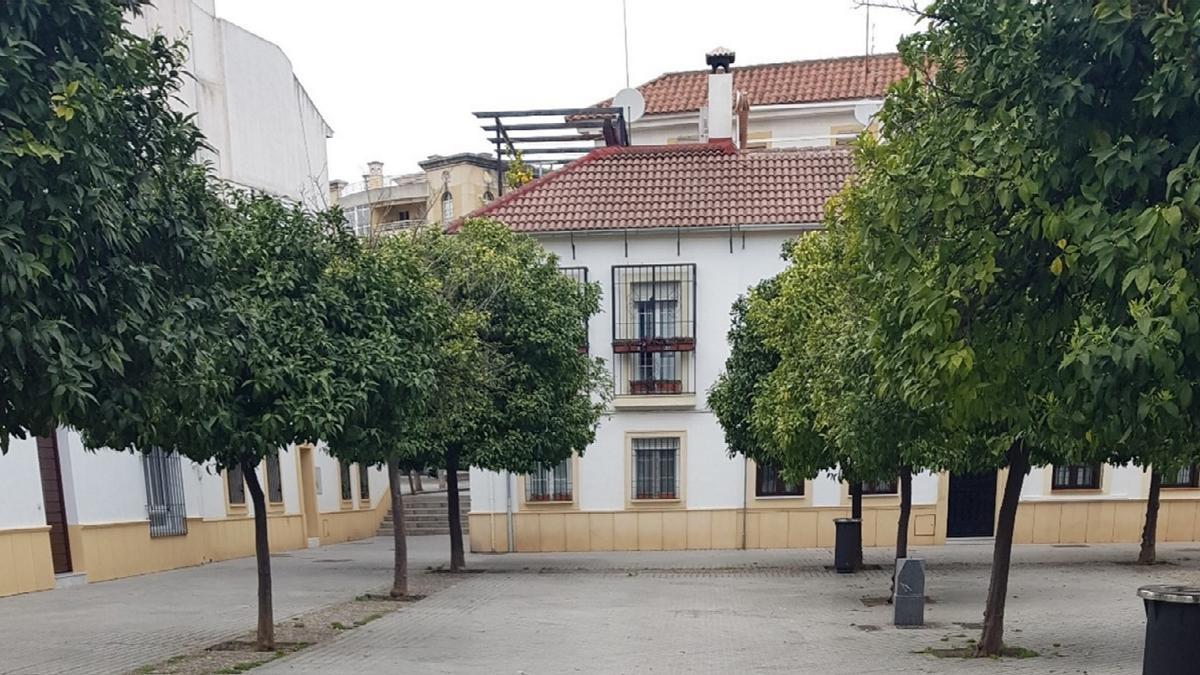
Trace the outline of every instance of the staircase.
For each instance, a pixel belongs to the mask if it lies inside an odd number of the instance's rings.
[[[449,527],[447,511],[448,501],[447,492],[431,492],[403,496],[403,501],[406,533],[411,536],[422,535],[449,535]],[[468,514],[470,510],[470,492],[462,489],[459,494],[462,530],[465,535],[468,531]],[[393,536],[393,519],[389,508],[377,532],[377,536]]]

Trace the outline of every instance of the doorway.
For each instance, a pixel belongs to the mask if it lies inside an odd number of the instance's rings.
[[[59,455],[59,449],[56,436],[52,435],[44,437],[40,436],[36,439],[46,522],[50,529],[50,540],[53,566],[55,574],[71,573],[72,569],[66,513]]]
[[[961,474],[951,474],[949,481],[947,538],[978,537],[990,537],[994,535],[996,486],[997,472],[993,470],[979,473]]]
[[[314,461],[314,448],[310,445],[303,445],[298,447],[302,498],[302,512],[307,538],[311,539],[319,537],[319,522]]]

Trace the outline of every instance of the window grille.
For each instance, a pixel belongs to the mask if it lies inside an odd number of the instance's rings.
[[[363,463],[358,463],[359,483],[359,496],[361,501],[369,502],[370,498],[369,466]]]
[[[351,471],[350,464],[343,462],[339,462],[340,494],[341,501],[351,501],[353,496],[351,482]]]
[[[679,439],[675,437],[661,437],[659,438],[636,438],[632,440],[632,491],[633,499],[643,500],[656,499],[678,499],[678,489]]]
[[[889,495],[898,493],[898,481],[894,479],[890,480],[864,481],[861,484],[861,494],[866,495]]]
[[[673,265],[637,265],[613,267],[613,341],[616,387],[618,395],[653,395],[694,393],[696,290],[695,264]]]
[[[1200,487],[1200,473],[1197,469],[1197,465],[1191,465],[1179,469],[1176,471],[1163,475],[1161,485],[1164,488],[1195,488]]]
[[[143,454],[143,463],[150,534],[152,538],[187,535],[186,510],[181,463],[178,454],[155,448],[149,452]]]
[[[283,503],[282,483],[280,459],[277,452],[266,457],[266,475],[268,498],[269,503]]]
[[[560,271],[577,282],[584,284],[588,284],[588,268],[579,266],[577,267],[560,267]],[[580,352],[585,354],[589,353],[590,349],[589,330],[588,321],[585,317],[583,321],[584,337],[584,342],[580,348]]]
[[[571,476],[571,459],[569,458],[553,466],[542,467],[526,476],[526,502],[568,502],[573,500]]]
[[[370,205],[362,205],[343,210],[343,214],[345,218],[347,228],[354,234],[358,236],[365,236],[369,235],[371,230],[370,215]]]
[[[761,497],[790,496],[804,496],[804,485],[803,481],[794,483],[786,481],[783,477],[778,467],[770,463],[757,463],[756,474],[756,496]]]
[[[1058,490],[1065,489],[1099,489],[1100,485],[1101,465],[1067,465],[1054,467],[1052,489]]]
[[[246,505],[246,491],[244,478],[240,464],[231,466],[226,469],[226,478],[228,489],[228,498],[231,505]]]

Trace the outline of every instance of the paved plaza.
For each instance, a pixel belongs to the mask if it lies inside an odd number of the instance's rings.
[[[1159,549],[1169,564],[1148,568],[1126,564],[1136,553],[1134,546],[1025,546],[1016,548],[1008,609],[1008,643],[1038,651],[1038,658],[1002,661],[941,659],[920,652],[960,644],[978,635],[990,557],[989,544],[960,544],[919,550],[929,564],[927,628],[890,628],[890,607],[862,602],[886,593],[889,577],[881,570],[843,577],[826,569],[832,554],[824,550],[537,554],[469,556],[469,567],[487,571],[333,640],[257,669],[256,673],[726,673],[1084,673],[1095,675],[1139,672],[1144,615],[1134,590],[1145,583],[1200,582],[1200,547],[1170,544]],[[0,600],[0,673],[121,672],[215,642],[254,626],[253,561],[243,560]],[[387,586],[390,540],[380,538],[275,557],[277,618],[282,618]],[[443,562],[448,544],[445,536],[412,538],[414,572]],[[867,550],[868,562],[887,563],[888,550]]]

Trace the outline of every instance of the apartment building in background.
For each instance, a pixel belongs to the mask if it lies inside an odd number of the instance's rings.
[[[8,453],[0,456],[0,596],[80,582],[104,580],[253,554],[253,511],[240,470],[226,472],[158,451],[142,454],[85,448],[78,431],[63,427],[44,437],[11,440]],[[129,20],[134,31],[144,35],[156,30],[189,41],[188,78],[179,96],[212,146],[200,159],[211,162],[215,174],[227,182],[313,207],[324,206],[326,198],[326,139],[332,131],[295,76],[286,55],[275,45],[213,14],[213,0],[159,0],[141,16]],[[374,535],[387,507],[387,479],[382,471],[341,463],[315,446],[285,448],[257,468],[267,496],[271,550],[292,549]]]
[[[397,175],[384,175],[382,162],[374,161],[368,163],[368,172],[360,182],[352,183],[336,179],[329,182],[329,202],[342,208],[349,229],[360,236],[384,234],[427,223],[447,223],[490,202],[500,193],[498,187],[504,167],[495,157],[484,154],[459,153],[447,156],[434,155],[418,163],[420,172]]]
[[[730,308],[737,296],[786,267],[780,253],[787,241],[821,229],[825,202],[851,178],[853,166],[846,140],[871,125],[888,85],[905,74],[897,56],[885,55],[735,68],[729,73],[699,71],[664,75],[642,86],[647,114],[632,125],[632,145],[601,147],[470,214],[495,219],[534,238],[559,257],[564,274],[601,285],[603,309],[589,323],[589,350],[609,363],[615,397],[593,444],[569,460],[526,476],[471,469],[470,541],[473,552],[828,547],[834,542],[834,519],[850,515],[849,487],[832,471],[793,485],[774,468],[728,452],[722,430],[707,404],[707,394],[729,355]],[[1017,543],[1077,544],[1139,541],[1150,475],[1135,466],[1086,465],[1034,467],[1022,490],[1015,535]],[[1005,470],[976,474],[922,473],[914,477],[909,544],[926,545],[993,534]],[[1164,482],[1159,538],[1166,541],[1200,541],[1200,474],[1191,466]],[[896,480],[864,484],[863,543],[868,546],[894,546],[899,508]]]

